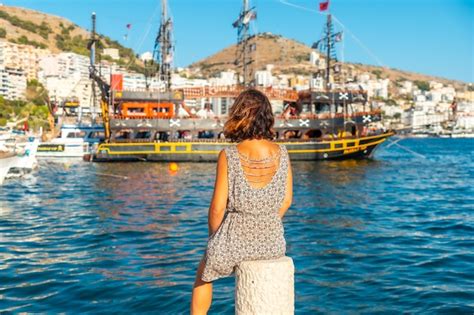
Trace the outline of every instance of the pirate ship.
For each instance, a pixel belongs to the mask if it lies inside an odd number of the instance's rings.
[[[157,65],[156,75],[163,84],[162,90],[124,91],[121,75],[111,75],[110,85],[100,75],[95,65],[95,45],[97,41],[95,30],[95,14],[92,18],[93,24],[89,47],[91,54],[90,77],[100,87],[102,116],[105,132],[105,139],[89,157],[94,161],[100,162],[121,161],[216,161],[219,151],[232,143],[224,138],[222,130],[227,115],[198,115],[187,108],[184,101],[191,99],[210,99],[221,98],[232,101],[240,92],[249,87],[253,87],[262,91],[272,100],[278,100],[284,104],[283,113],[275,117],[276,141],[286,146],[292,160],[358,159],[371,157],[377,146],[394,133],[370,129],[370,124],[381,120],[381,112],[369,108],[366,90],[348,90],[334,83],[341,66],[337,61],[334,47],[341,33],[334,33],[330,14],[328,14],[323,38],[314,44],[313,49],[325,50],[325,69],[319,69],[314,78],[324,80],[324,89],[314,89],[298,92],[294,90],[255,86],[253,75],[253,57],[256,47],[250,44],[250,23],[256,19],[256,9],[249,7],[249,0],[244,0],[242,10],[233,25],[237,30],[238,40],[236,61],[238,84],[234,86],[212,86],[175,89],[171,83],[172,58],[173,54],[172,22],[167,13],[167,0],[162,0],[162,11],[161,22],[155,44],[152,65]],[[207,103],[202,110],[212,113]]]

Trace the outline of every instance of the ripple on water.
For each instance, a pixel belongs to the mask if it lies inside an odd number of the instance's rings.
[[[0,191],[0,312],[88,312],[125,313],[156,312],[172,314],[187,312],[195,270],[204,250],[207,233],[207,211],[212,193],[215,167],[213,163],[194,164],[181,162],[178,174],[169,174],[166,164],[153,163],[109,164],[42,163],[38,172],[21,181],[7,181]],[[325,313],[474,313],[474,299],[474,222],[473,139],[407,139],[400,143],[429,158],[419,158],[395,147],[381,148],[373,161],[311,162],[293,162],[294,180],[294,202],[285,219],[287,252],[295,261],[296,310],[298,314]],[[216,283],[212,313],[233,313],[233,278],[225,278]],[[127,176],[128,180],[98,175],[110,173]]]

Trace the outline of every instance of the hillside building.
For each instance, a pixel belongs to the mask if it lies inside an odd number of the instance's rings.
[[[104,48],[103,51],[103,55],[104,55],[108,56],[114,60],[118,60],[120,59],[119,50],[116,48]]]
[[[26,74],[22,69],[18,69],[0,66],[0,95],[6,99],[11,100],[23,100],[26,98],[27,78]]]
[[[12,43],[7,41],[1,40],[0,43],[0,65],[10,68],[15,69],[22,69],[26,76],[27,80],[38,79],[38,73],[40,69],[39,64],[41,57],[48,55],[50,50],[36,48],[32,46],[27,45],[23,45]]]

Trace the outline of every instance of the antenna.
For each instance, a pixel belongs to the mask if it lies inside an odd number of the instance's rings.
[[[250,45],[249,40],[251,36],[249,31],[250,27],[250,22],[256,18],[256,12],[253,8],[249,9],[249,0],[243,0],[243,5],[242,10],[237,20],[233,23],[233,27],[237,28],[238,38],[236,56],[235,64],[238,70],[238,77],[240,82],[240,74],[242,74],[242,80],[241,84],[244,86],[252,85],[253,81],[252,74],[252,70],[249,66],[254,62],[251,58],[251,53],[256,50],[256,44]]]
[[[159,80],[165,84],[165,89],[168,91],[171,87],[171,71],[173,60],[173,51],[174,49],[172,39],[172,23],[171,19],[168,14],[167,0],[162,0],[162,13],[160,25],[158,34],[156,38],[155,43],[153,55],[153,60],[157,61],[159,68],[158,70]]]

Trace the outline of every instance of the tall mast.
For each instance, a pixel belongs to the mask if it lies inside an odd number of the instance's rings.
[[[326,33],[327,43],[326,64],[326,74],[325,87],[326,91],[330,91],[330,70],[331,68],[330,64],[331,58],[330,60],[331,48],[331,39],[332,41],[331,34],[331,16],[329,13],[327,16]]]
[[[91,18],[92,22],[92,26],[90,42],[90,71],[95,71],[96,47],[96,16],[95,12],[93,12]],[[92,80],[91,86],[92,98],[93,114],[93,119],[95,119],[96,101],[97,103],[96,94],[96,89],[95,80]]]
[[[233,23],[233,27],[237,29],[238,40],[235,64],[236,64],[238,70],[237,72],[240,84],[244,86],[248,86],[253,83],[252,76],[252,70],[250,66],[253,61],[251,57],[251,53],[256,49],[256,45],[250,45],[249,39],[250,39],[250,21],[256,19],[256,12],[253,8],[249,8],[249,0],[243,0],[243,5],[242,10],[237,20]],[[242,81],[240,81],[240,75],[242,75]]]
[[[326,69],[323,71],[319,70],[317,73],[317,77],[324,77],[324,87],[325,91],[329,91],[331,87],[331,69],[334,74],[340,73],[339,66],[337,62],[337,55],[335,49],[335,43],[342,41],[342,31],[334,34],[333,31],[332,18],[331,14],[328,14],[326,23],[322,38],[313,44],[311,48],[316,49],[325,54],[326,65]],[[320,73],[324,72],[324,76]],[[334,66],[334,69],[331,68]]]
[[[92,23],[92,28],[90,41],[89,45],[90,53],[90,65],[91,67],[95,67],[95,56],[96,36],[96,16],[95,12],[93,12],[91,17]]]
[[[153,56],[156,61],[157,59],[158,67],[159,65],[158,73],[160,81],[164,83],[166,90],[170,90],[171,86],[171,71],[173,60],[173,53],[172,30],[172,23],[171,19],[168,15],[168,11],[167,0],[162,0],[162,10],[160,26],[158,34],[155,41],[154,51]]]
[[[110,124],[109,109],[110,99],[111,95],[110,86],[106,81],[102,79],[95,66],[95,54],[96,42],[98,41],[96,37],[96,14],[92,12],[92,28],[91,37],[89,41],[87,46],[90,51],[90,58],[89,75],[92,81],[93,94],[95,91],[95,84],[99,87],[101,94],[101,100],[100,104],[101,106],[102,118],[104,127],[104,131],[105,141],[109,142],[111,133],[110,130]]]

